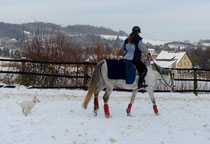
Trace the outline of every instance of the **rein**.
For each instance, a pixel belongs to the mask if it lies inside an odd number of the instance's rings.
[[[160,71],[158,67],[154,61],[153,58],[151,58],[155,66],[161,77],[165,83],[165,85],[160,79],[160,81],[165,87],[169,86],[168,87],[172,88],[172,86],[168,84],[163,76]],[[170,75],[171,81],[173,79],[172,76],[171,72],[170,70]]]

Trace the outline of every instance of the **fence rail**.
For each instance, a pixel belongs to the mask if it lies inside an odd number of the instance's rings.
[[[28,75],[38,76],[49,77],[65,78],[74,79],[72,78],[79,79],[83,79],[83,85],[75,86],[76,85],[68,86],[53,86],[49,87],[41,86],[31,86],[27,88],[67,88],[76,89],[74,88],[83,89],[87,89],[87,84],[88,80],[92,77],[89,75],[88,74],[88,67],[91,66],[95,66],[96,64],[97,63],[89,62],[58,62],[50,61],[52,62],[46,61],[37,61],[21,59],[22,60],[6,59],[0,59],[0,61],[4,62],[8,62],[12,63],[13,62],[20,63],[21,67],[20,71],[16,71],[0,70],[0,73],[11,74],[16,74],[21,75],[22,82],[21,82],[24,86],[24,77]],[[27,72],[25,71],[26,63],[38,64],[42,64],[61,65],[83,65],[83,74],[81,75],[75,75],[55,74],[50,74],[35,72]],[[203,72],[210,73],[210,69],[194,69],[196,68],[191,69],[187,69],[173,68],[173,70],[177,71],[181,71],[185,72],[188,71],[192,71],[193,78],[175,78],[174,81],[183,81],[188,82],[186,81],[193,82],[193,89],[178,90],[178,89],[173,91],[178,92],[193,92],[196,94],[199,92],[210,92],[210,89],[207,85],[207,89],[198,89],[198,82],[206,82],[206,83],[210,82],[210,80],[208,79],[203,79],[199,78],[199,76],[198,72],[205,71]],[[155,92],[167,92],[170,90],[155,90]],[[12,85],[6,86],[0,85],[0,87],[16,87],[14,86],[10,86]],[[114,89],[117,90],[124,91],[128,91],[130,90],[118,89]]]

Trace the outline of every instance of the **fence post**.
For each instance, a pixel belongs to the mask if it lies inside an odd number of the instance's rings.
[[[194,71],[194,93],[197,97],[198,94],[197,89],[198,84],[197,81],[197,70],[195,66]]]
[[[84,79],[83,84],[85,91],[87,89],[86,85],[87,85],[88,80],[87,76],[88,78],[88,65],[86,64],[84,64],[84,74],[85,78]]]
[[[24,57],[22,57],[21,68],[21,72],[25,72],[25,71],[26,61],[25,63],[26,58]],[[21,74],[21,85],[25,85],[25,75],[23,74]]]

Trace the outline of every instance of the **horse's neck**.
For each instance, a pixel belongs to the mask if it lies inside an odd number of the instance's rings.
[[[151,65],[149,66],[147,66],[148,71],[147,76],[151,79],[159,79],[160,75],[157,70],[154,70]]]

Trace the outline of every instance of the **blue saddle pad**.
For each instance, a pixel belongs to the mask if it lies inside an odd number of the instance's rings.
[[[122,79],[126,80],[126,83],[129,84],[133,84],[134,80],[135,82],[136,72],[134,66],[132,62],[133,61],[125,60],[119,60],[107,59],[106,62],[107,62],[108,72],[108,78],[111,79]]]
[[[125,68],[126,82],[128,84],[133,84],[134,80],[135,82],[136,74],[136,70],[132,61],[126,60],[125,63],[126,63]]]

